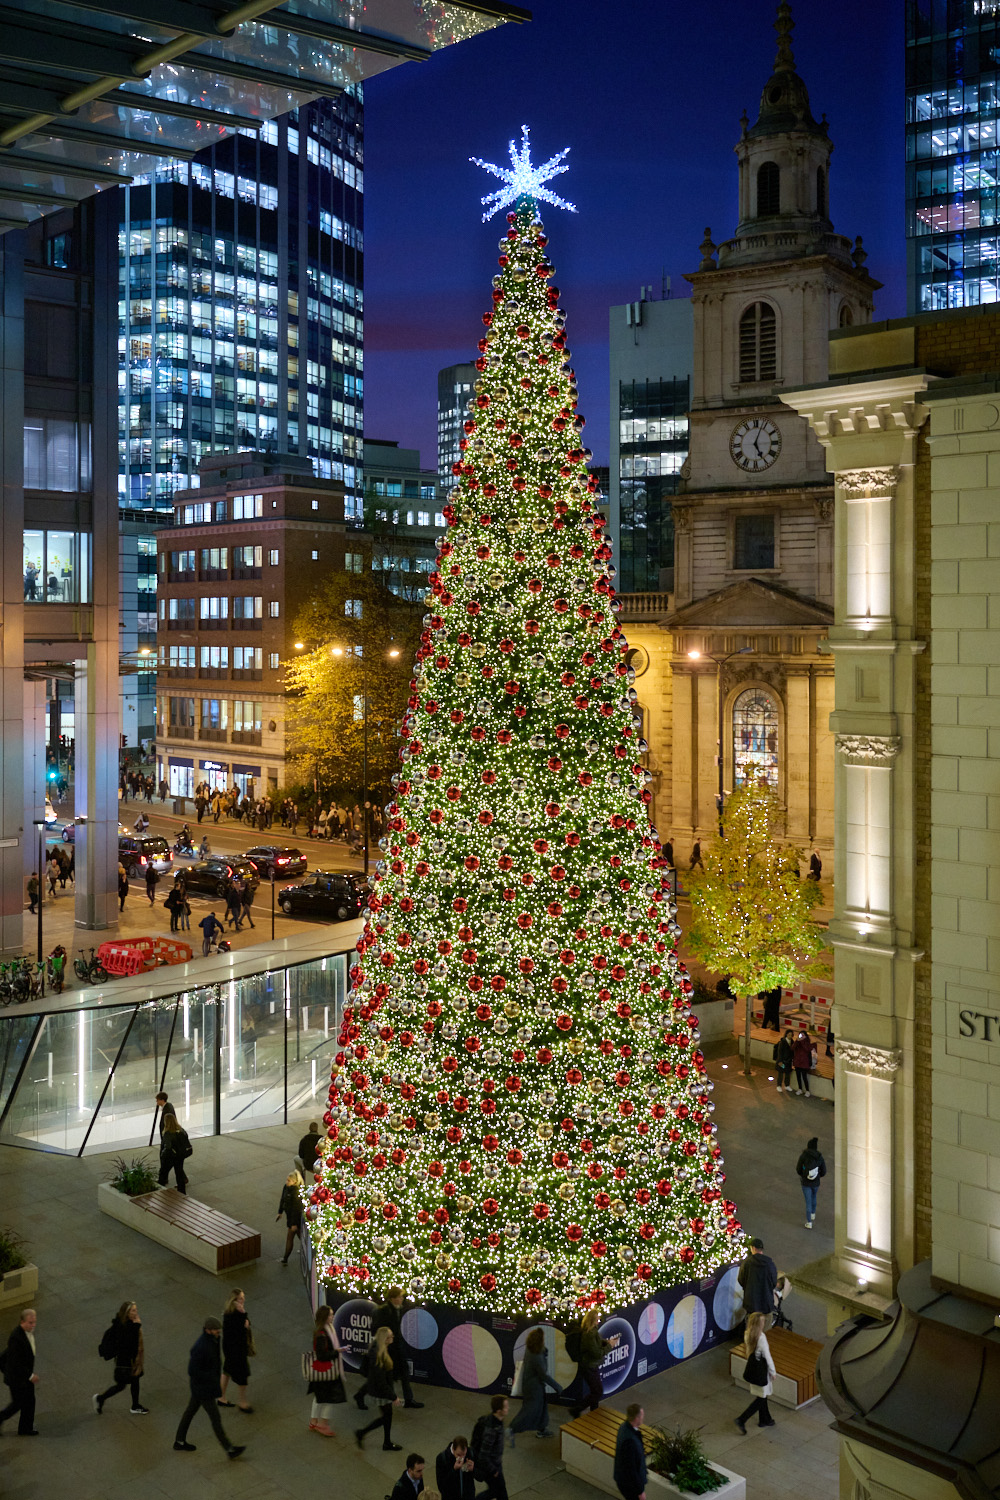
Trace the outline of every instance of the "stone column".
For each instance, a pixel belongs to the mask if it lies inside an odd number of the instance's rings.
[[[659,824],[660,837],[674,837],[675,859],[680,860],[682,849],[678,841],[682,835],[686,838],[695,825],[695,775],[693,709],[693,679],[689,669],[675,667],[673,678],[673,750],[671,774],[672,778],[672,826],[668,829]]]
[[[77,825],[75,870],[76,926],[101,931],[118,926],[117,873],[119,704],[117,635],[89,644],[86,657],[77,662],[75,702],[76,729],[75,758],[76,817],[87,819]]]
[[[19,233],[13,230],[0,238],[0,475],[3,524],[0,530],[0,598],[2,602],[2,628],[0,632],[0,710],[3,752],[0,756],[0,951],[9,954],[21,951],[25,893],[23,879],[24,841],[31,841],[33,830],[24,828],[23,716],[24,712],[23,461],[24,427],[23,371],[23,272]]]
[[[38,864],[38,822],[44,822],[46,789],[45,736],[46,684],[44,680],[28,679],[23,682],[24,726],[24,769],[23,820],[24,829],[22,871],[25,881]],[[43,879],[43,872],[39,871],[39,879]]]
[[[787,835],[794,844],[804,847],[810,840],[810,789],[812,768],[810,698],[808,669],[797,671],[789,669],[786,676],[785,727],[786,742],[783,756],[784,792]]]
[[[697,747],[692,790],[697,828],[708,835],[718,830],[717,802],[718,778],[717,746],[718,742],[718,686],[715,668],[710,672],[706,671],[695,674],[697,702]]]
[[[835,1128],[838,1169],[836,1184],[836,1254],[842,1266],[850,1268],[856,1278],[884,1285],[893,1285],[896,1269],[893,1199],[893,1170],[896,1112],[893,1090],[902,1060],[901,1051],[836,1041],[836,1088],[841,1107],[837,1110]]]

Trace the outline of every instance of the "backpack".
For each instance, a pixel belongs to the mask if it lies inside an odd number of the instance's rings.
[[[487,1423],[491,1419],[487,1416],[483,1414],[476,1422],[473,1431],[471,1445],[471,1455],[476,1462],[482,1446],[482,1442]]]
[[[567,1332],[565,1338],[565,1347],[567,1355],[573,1362],[579,1362],[581,1352],[582,1334],[581,1324],[573,1324]]]
[[[99,1356],[106,1361],[111,1361],[116,1357],[115,1338],[115,1322],[111,1323],[101,1339],[98,1349]]]

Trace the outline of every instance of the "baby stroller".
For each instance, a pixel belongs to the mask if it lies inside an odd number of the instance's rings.
[[[772,1327],[782,1328],[793,1331],[793,1321],[784,1313],[784,1303],[792,1290],[792,1283],[785,1273],[779,1273],[774,1294],[774,1315]]]

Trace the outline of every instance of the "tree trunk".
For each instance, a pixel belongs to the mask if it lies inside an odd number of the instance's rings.
[[[752,996],[744,996],[745,1012],[744,1037],[744,1056],[743,1069],[744,1075],[748,1077],[752,1076],[750,1047],[751,1043]]]

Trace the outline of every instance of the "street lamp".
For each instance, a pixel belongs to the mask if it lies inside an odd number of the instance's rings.
[[[716,664],[718,735],[718,788],[717,801],[720,837],[723,833],[724,779],[724,758],[723,747],[724,741],[723,702],[721,686],[721,670],[730,660],[739,655],[752,653],[752,647],[746,646],[721,656],[691,648],[687,653],[691,660],[709,659]]]

